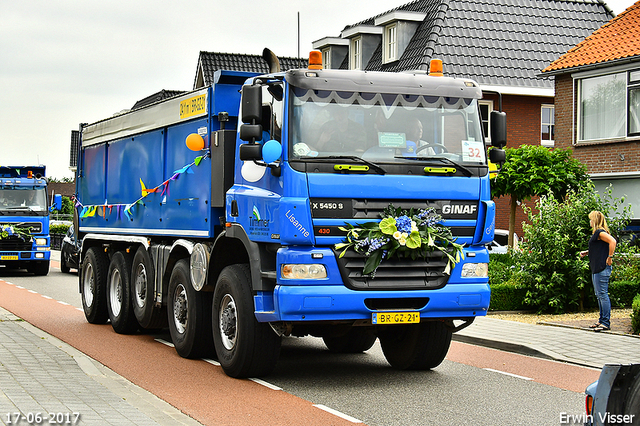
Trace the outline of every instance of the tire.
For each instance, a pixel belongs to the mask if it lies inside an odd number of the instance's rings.
[[[213,352],[213,340],[211,328],[211,293],[195,291],[190,280],[189,262],[183,259],[176,263],[172,272],[169,283],[167,312],[168,316],[169,329],[174,346],[179,355],[185,358],[197,358],[205,356],[210,356]]]
[[[632,416],[627,418],[632,418],[636,420],[640,418],[640,372],[636,374],[634,382],[630,386],[626,397],[624,413],[622,414]]]
[[[107,302],[108,314],[114,331],[120,334],[129,334],[137,330],[139,325],[134,315],[131,300],[131,256],[123,252],[118,252],[113,255],[110,263],[107,278]]]
[[[167,311],[160,307],[156,307],[154,299],[155,285],[155,272],[153,263],[145,247],[140,246],[136,252],[132,263],[131,280],[131,296],[133,312],[140,326],[149,329],[162,328],[167,326]]]
[[[281,339],[271,328],[268,323],[260,323],[255,319],[249,266],[245,265],[231,265],[223,269],[217,281],[213,297],[213,308],[212,325],[215,348],[218,359],[225,373],[231,377],[240,378],[264,376],[271,372],[275,366],[280,353]]]
[[[330,352],[337,353],[359,353],[364,352],[371,348],[377,339],[376,335],[369,329],[361,327],[352,327],[347,333],[341,336],[333,337],[323,337],[323,340]]]
[[[48,260],[44,261],[37,261],[33,262],[29,265],[27,270],[32,273],[33,273],[37,276],[46,276],[49,272],[50,262],[51,261]]]
[[[108,316],[106,294],[106,285],[108,266],[108,259],[105,253],[101,251],[96,247],[92,247],[87,250],[82,265],[82,270],[80,275],[81,285],[81,290],[83,309],[88,322],[94,324],[103,324],[107,322]]]
[[[60,266],[60,268],[62,273],[68,273],[70,272],[70,268],[67,264],[65,260],[65,255],[63,252],[61,255]]]
[[[382,331],[379,335],[384,356],[392,367],[403,370],[425,370],[437,367],[445,358],[451,342],[452,332],[440,321],[427,321],[422,323],[394,326],[390,326]]]

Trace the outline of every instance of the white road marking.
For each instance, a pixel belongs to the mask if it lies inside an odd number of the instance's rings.
[[[502,371],[489,368],[484,368],[484,370],[499,373],[505,375],[530,381],[534,379],[532,378],[521,376],[511,373],[505,372]]]
[[[321,404],[314,404],[313,406],[342,418],[353,423],[362,423],[362,421],[347,415],[331,408],[325,406]]]
[[[258,378],[249,378],[249,380],[264,386],[270,389],[275,390],[282,390],[282,388],[262,380]]]
[[[173,343],[169,342],[166,341],[162,339],[156,338],[154,340],[165,345],[173,348],[174,347],[175,347]]]

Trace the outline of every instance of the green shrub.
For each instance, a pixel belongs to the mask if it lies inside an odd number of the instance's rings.
[[[634,281],[614,281],[609,283],[609,294],[612,306],[621,307],[627,307],[632,306],[634,298],[640,291],[640,281],[632,280]]]
[[[524,302],[526,294],[526,289],[519,285],[516,278],[512,279],[513,280],[491,285],[491,298],[489,311],[507,311],[522,310],[526,309]]]
[[[58,224],[54,225],[50,225],[50,234],[64,234],[68,231],[69,225],[63,224]]]
[[[633,300],[632,307],[632,315],[631,313],[632,322],[633,334],[640,334],[640,294],[637,294]]]
[[[520,246],[521,250],[518,259],[522,272],[518,272],[526,291],[525,304],[541,312],[563,313],[568,311],[583,310],[589,294],[592,290],[588,258],[580,258],[579,252],[586,249],[592,232],[589,224],[588,213],[594,209],[605,213],[612,233],[616,237],[619,230],[625,226],[630,214],[628,208],[618,209],[622,201],[613,198],[610,189],[602,194],[596,193],[592,183],[575,192],[571,191],[562,202],[552,197],[541,197],[536,204],[539,213],[535,214],[531,209],[526,209],[531,224],[523,224],[524,240]],[[619,216],[612,216],[617,210],[623,210]]]

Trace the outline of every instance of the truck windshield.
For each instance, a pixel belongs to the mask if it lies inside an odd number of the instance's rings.
[[[311,90],[293,87],[292,94],[291,158],[298,160],[313,157],[356,156],[379,163],[389,163],[436,158],[443,158],[472,165],[487,164],[477,101],[473,99],[412,95]]]
[[[4,188],[0,190],[0,214],[6,214],[10,212],[15,215],[16,212],[47,212],[47,206],[46,189],[21,188],[12,188],[10,189]]]

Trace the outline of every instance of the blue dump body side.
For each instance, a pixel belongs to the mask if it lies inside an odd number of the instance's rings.
[[[167,125],[149,125],[152,129],[142,132],[136,131],[136,126],[121,138],[104,138],[96,142],[90,141],[85,137],[81,154],[81,170],[77,177],[77,190],[82,209],[80,213],[80,228],[82,232],[155,236],[205,238],[213,238],[224,212],[221,207],[212,207],[212,186],[223,185],[216,180],[216,173],[211,156],[202,157],[207,150],[193,152],[187,147],[185,140],[189,134],[198,133],[203,137],[206,147],[210,147],[212,134],[221,128],[216,115],[222,111],[238,111],[241,83],[252,74],[247,73],[226,72],[218,74],[218,84],[166,102],[170,111]],[[196,116],[180,117],[181,104],[195,98],[206,99],[206,107]],[[126,114],[121,117],[123,127],[136,120],[144,120],[145,110]],[[230,128],[235,128],[238,119],[234,115],[226,125]]]
[[[46,274],[48,270],[50,257],[49,214],[44,166],[2,166],[0,170],[0,228],[2,228],[0,238],[0,263],[8,266],[25,267],[39,274]]]

